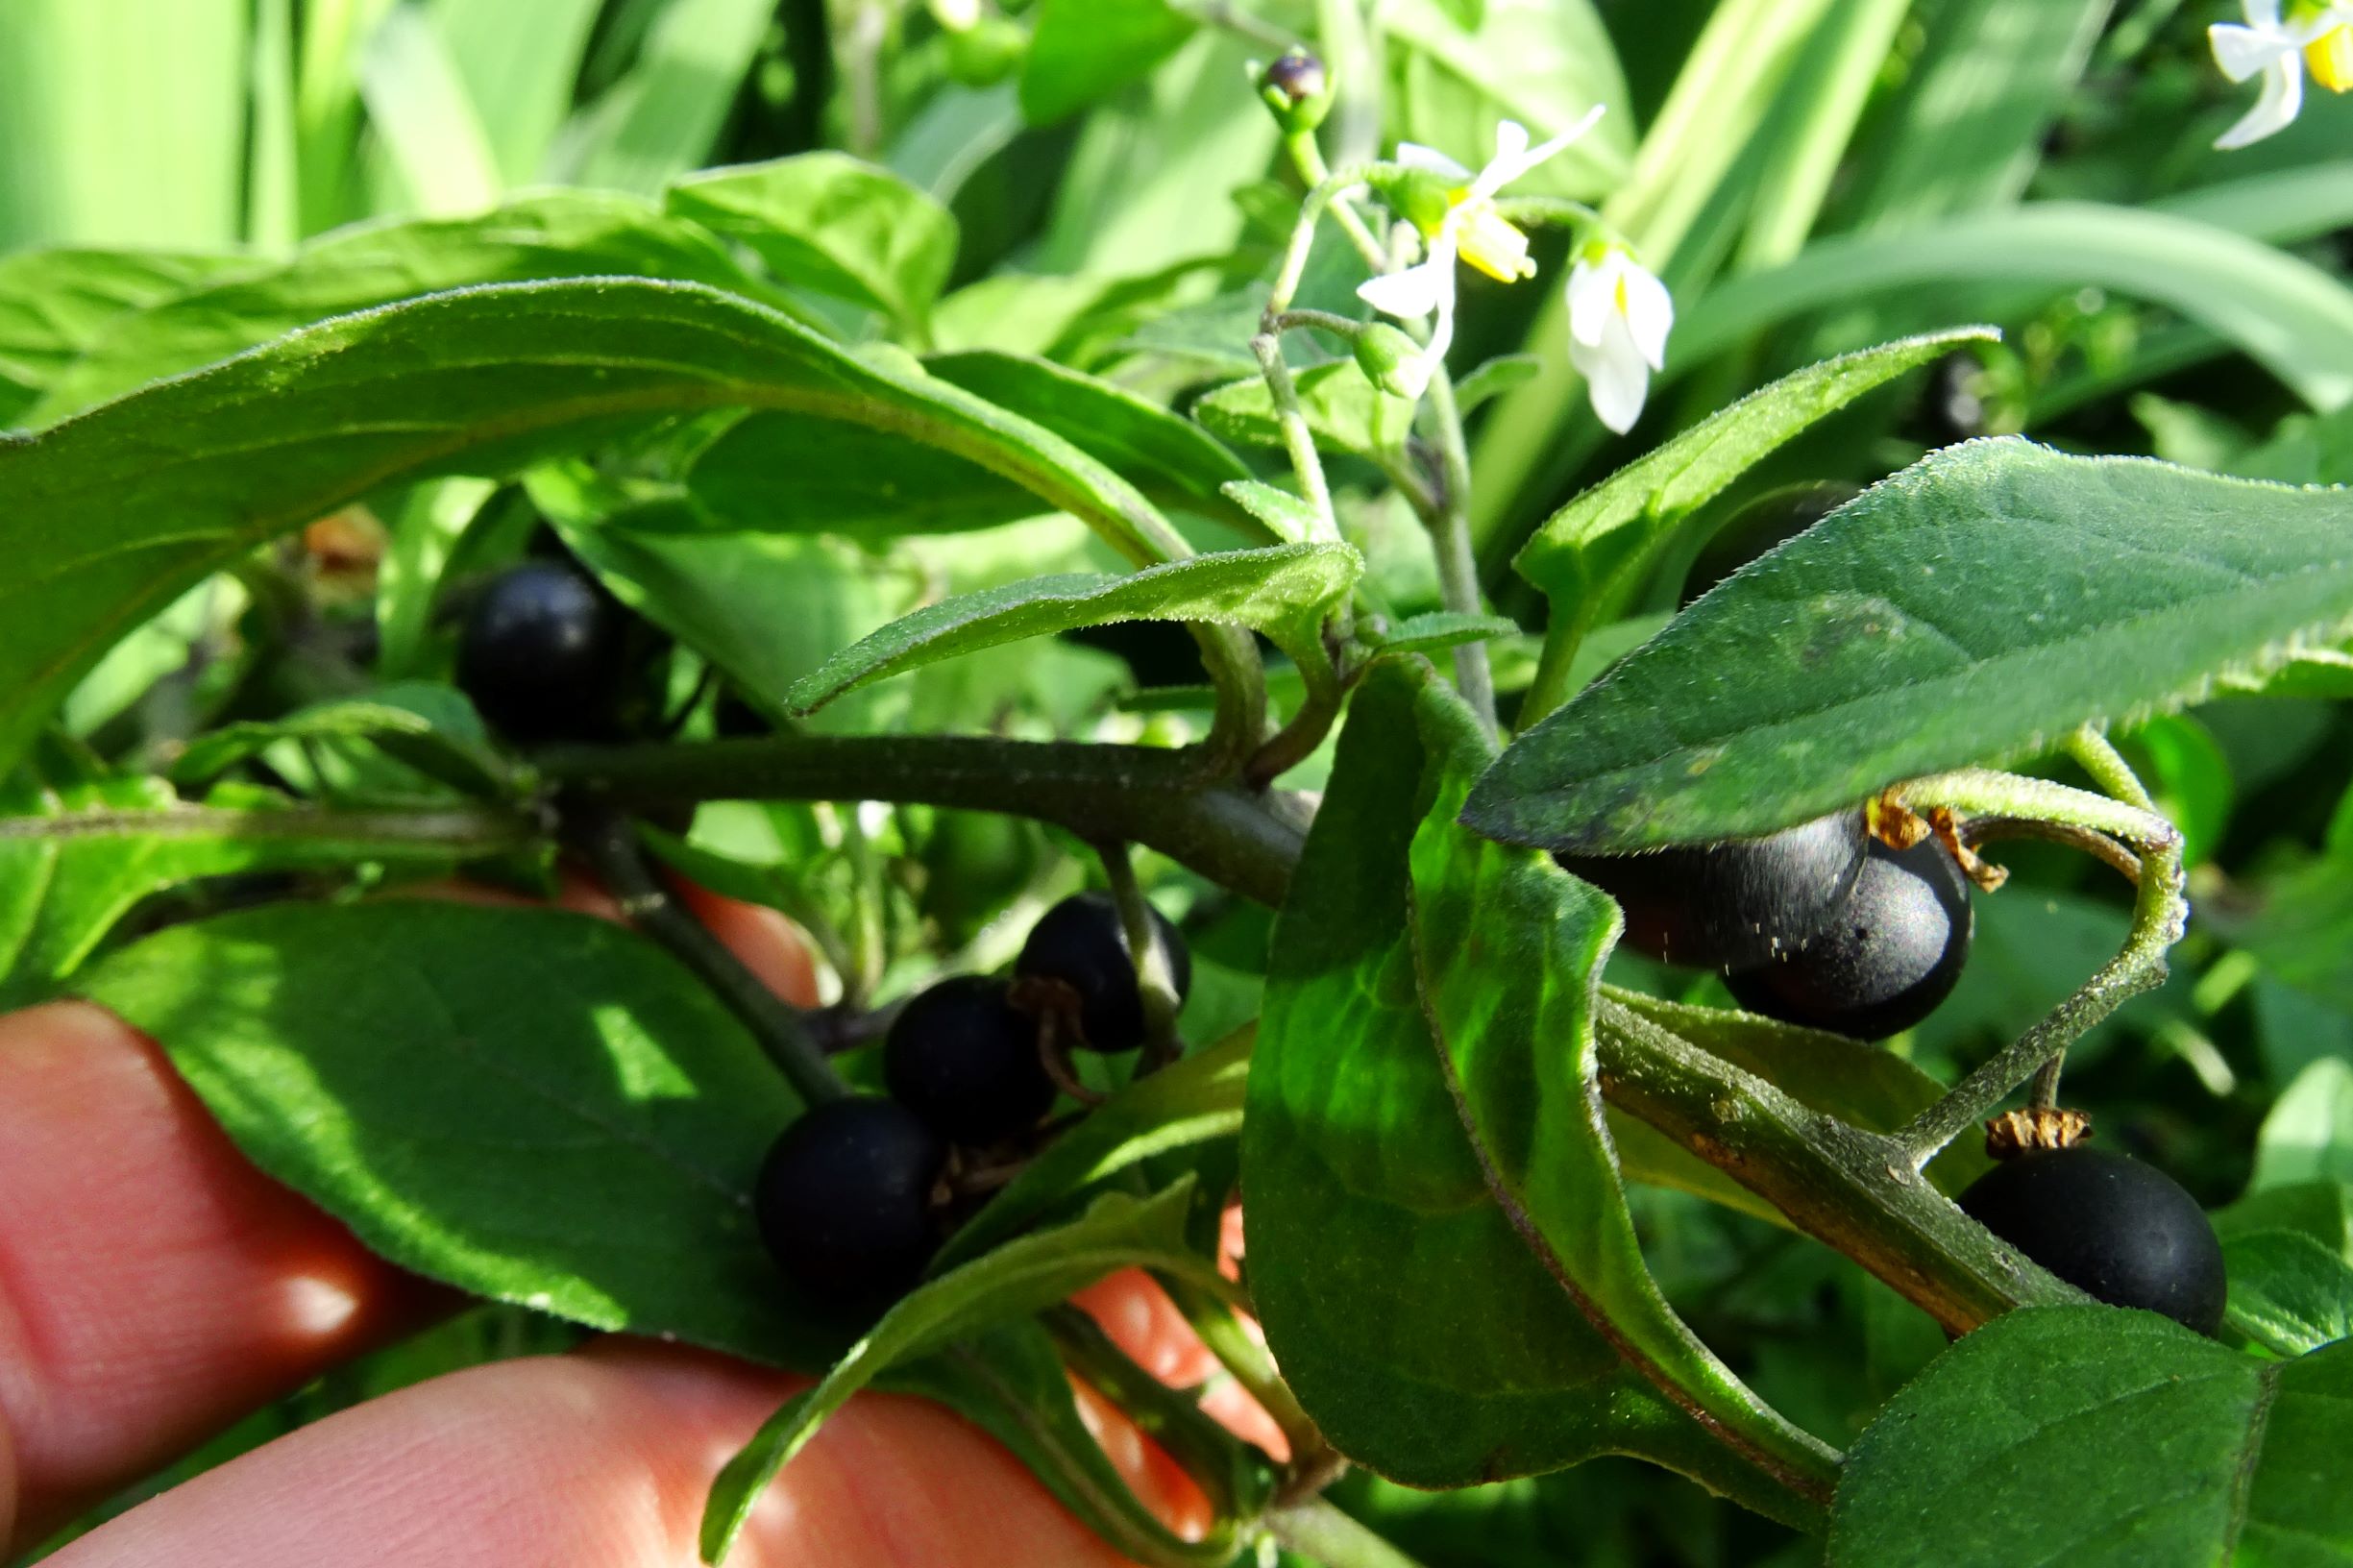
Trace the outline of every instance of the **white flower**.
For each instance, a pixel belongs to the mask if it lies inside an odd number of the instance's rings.
[[[1432,335],[1418,359],[1401,368],[1401,380],[1418,393],[1441,362],[1453,336],[1456,295],[1455,262],[1458,257],[1500,281],[1510,282],[1534,275],[1535,268],[1528,254],[1528,237],[1500,213],[1493,199],[1502,188],[1577,140],[1601,116],[1599,105],[1564,133],[1532,148],[1526,128],[1507,119],[1498,126],[1495,157],[1476,175],[1433,149],[1409,143],[1399,144],[1396,162],[1444,180],[1463,182],[1446,192],[1446,208],[1434,226],[1425,224],[1425,258],[1414,266],[1370,280],[1358,289],[1359,297],[1383,313],[1405,320],[1434,316]]]
[[[1638,419],[1646,398],[1650,373],[1663,368],[1665,342],[1673,323],[1673,304],[1666,286],[1618,244],[1589,246],[1573,267],[1567,289],[1570,323],[1570,359],[1586,381],[1595,414],[1614,432],[1625,434]]]
[[[2278,132],[2293,120],[2301,107],[2304,70],[2308,64],[2319,84],[2338,93],[2353,87],[2353,0],[2297,0],[2291,17],[2283,18],[2281,0],[2243,0],[2246,23],[2211,25],[2208,36],[2219,68],[2233,83],[2262,76],[2257,104],[2214,144],[2220,149],[2239,149]]]

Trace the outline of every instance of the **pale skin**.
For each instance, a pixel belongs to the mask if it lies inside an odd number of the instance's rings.
[[[245,1164],[151,1041],[95,1006],[63,1001],[0,1017],[0,1543],[7,1557],[241,1416],[457,1306],[456,1298],[377,1261],[330,1217]],[[699,1352],[615,1337],[573,1355],[498,1362],[429,1382],[307,1426],[139,1507],[48,1559],[63,1568],[169,1563],[178,1568],[688,1568],[705,1491],[718,1467],[801,1381]],[[943,1408],[875,1395],[855,1400],[793,1464],[766,1499],[731,1562],[742,1568],[821,1562],[832,1568],[1055,1568],[1120,1561],[993,1443]],[[1170,1383],[1199,1383],[1211,1370],[1207,1355],[1156,1287],[1134,1274],[1108,1280],[1081,1299],[1125,1350]],[[697,893],[691,898],[721,937],[788,999],[809,1001],[815,986],[805,950],[778,917]],[[1166,1458],[1114,1415],[1103,1439],[1140,1495],[1179,1531],[1201,1526],[1202,1498]],[[1266,1440],[1263,1414],[1229,1405],[1221,1416],[1245,1436]],[[570,888],[563,901],[597,914],[610,908],[594,889]]]

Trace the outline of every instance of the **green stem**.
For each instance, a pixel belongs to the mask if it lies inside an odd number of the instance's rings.
[[[1341,679],[1327,664],[1320,669],[1303,663],[1300,667],[1305,692],[1303,702],[1290,721],[1257,751],[1244,770],[1244,783],[1254,787],[1263,787],[1310,756],[1322,742],[1338,715],[1346,694]]]
[[[1151,908],[1139,884],[1126,844],[1114,842],[1098,845],[1098,852],[1137,975],[1146,1028],[1146,1062],[1163,1064],[1173,1057],[1169,1047],[1176,1044],[1175,1026],[1179,1006],[1171,960]]]
[[[1483,612],[1468,513],[1472,475],[1460,417],[1450,377],[1442,364],[1433,368],[1427,396],[1440,452],[1442,478],[1435,514],[1424,517],[1433,536],[1443,605],[1450,610],[1476,616]],[[1463,698],[1491,734],[1497,725],[1492,676],[1485,644],[1476,640],[1458,645],[1453,653],[1458,685]]]
[[[545,777],[588,799],[640,808],[714,799],[812,799],[913,802],[1007,814],[1053,823],[1091,842],[1121,840],[1150,846],[1234,892],[1278,907],[1304,837],[1299,826],[1275,811],[1264,796],[1234,786],[1204,786],[1195,757],[1163,748],[957,737],[780,737],[664,746],[551,747],[535,760]]]
[[[2014,1307],[2081,1302],[2081,1294],[2018,1257],[1972,1221],[1920,1174],[1900,1139],[1859,1129],[1803,1105],[1771,1083],[1685,1041],[1640,1012],[1640,999],[1605,991],[1597,1018],[1597,1060],[1600,1090],[1610,1104],[1654,1127],[1777,1207],[1795,1225],[1849,1257],[1958,1335]]]
[[[2128,763],[2100,730],[2086,724],[2070,735],[2065,747],[2071,757],[2079,764],[2102,792],[2143,812],[2155,813],[2156,805]]]
[[[1383,242],[1344,195],[1335,195],[1329,203],[1336,221],[1372,272],[1379,274],[1390,271],[1390,260]],[[1287,138],[1286,149],[1296,170],[1311,191],[1331,180],[1331,171],[1312,134],[1301,133]]]
[[[151,810],[76,810],[57,814],[0,818],[0,841],[122,837],[193,839],[306,841],[355,851],[387,855],[442,854],[468,859],[524,847],[539,836],[535,825],[522,813],[486,807],[455,806],[419,810],[318,808],[245,809],[189,804]]]
[[[1269,323],[1291,306],[1304,274],[1318,222],[1324,210],[1345,191],[1362,184],[1380,166],[1368,164],[1323,175],[1307,193],[1270,292],[1264,317]]]
[[[577,814],[577,842],[631,925],[661,944],[708,986],[748,1029],[807,1105],[814,1106],[846,1097],[849,1092],[792,1008],[785,1004],[657,880],[632,824],[618,811],[594,809]]]
[[[1421,1568],[1417,1562],[1332,1504],[1319,1498],[1271,1511],[1265,1521],[1269,1534],[1287,1550],[1331,1568]]]
[[[2187,921],[2181,836],[2171,823],[2141,807],[2055,784],[1977,769],[1915,780],[1891,793],[1900,803],[1917,810],[1938,806],[2002,817],[2037,817],[2120,838],[2142,857],[2131,923],[2123,949],[2044,1018],[1922,1113],[1899,1136],[1906,1158],[1915,1169],[1989,1114],[2021,1086],[2041,1077],[2040,1091],[2056,1096],[2056,1077],[2044,1075],[2070,1043],[2132,996],[2159,985],[2167,973],[2167,951],[2181,937]],[[2104,740],[2087,752],[2100,770],[2107,768]]]
[[[1283,355],[1277,333],[1264,330],[1252,338],[1251,348],[1259,362],[1271,396],[1276,421],[1304,497],[1315,515],[1318,538],[1336,541],[1339,537],[1336,516],[1328,483],[1312,435]]]

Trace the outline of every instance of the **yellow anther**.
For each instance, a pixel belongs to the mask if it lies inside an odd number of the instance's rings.
[[[2333,92],[2341,93],[2353,88],[2353,26],[2339,26],[2306,46],[2303,51],[2306,63],[2313,79]]]
[[[1529,237],[1502,215],[1489,198],[1472,195],[1467,189],[1452,193],[1458,231],[1458,251],[1462,259],[1492,278],[1508,282],[1534,276],[1537,268],[1529,255]]]

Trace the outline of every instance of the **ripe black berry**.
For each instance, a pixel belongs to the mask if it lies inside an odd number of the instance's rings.
[[[892,1023],[885,1044],[884,1074],[892,1096],[947,1139],[971,1146],[999,1142],[1034,1128],[1053,1104],[1057,1091],[1040,1058],[1037,1020],[1010,1006],[1005,981],[962,975],[939,982],[910,1001]]]
[[[1613,895],[1625,912],[1627,944],[1666,962],[1703,968],[1746,968],[1803,946],[1843,906],[1863,865],[1867,839],[1862,811],[1852,808],[1759,839],[1674,847],[1641,854],[1613,856],[1557,853],[1555,857],[1567,871]]]
[[[754,1213],[764,1242],[784,1274],[821,1301],[849,1309],[867,1309],[895,1298],[914,1284],[939,1243],[929,1201],[946,1156],[942,1141],[913,1112],[888,1099],[859,1095],[812,1107],[775,1141],[760,1169],[754,1190]]]
[[[1947,846],[1931,836],[1906,850],[1893,850],[1874,840],[1846,905],[1803,948],[1727,976],[1730,991],[1745,1009],[1767,1017],[1864,1040],[1884,1039],[1921,1022],[1950,992],[1965,966],[1973,930],[1968,880]]]
[[[1973,1184],[1957,1200],[1964,1211],[2041,1266],[2102,1302],[2158,1311],[2203,1335],[2214,1335],[2222,1321],[2226,1296],[2225,1267],[2217,1236],[2194,1199],[2164,1172],[2120,1153],[2080,1145],[2065,1149],[2028,1152],[2010,1159]]]
[[[543,560],[517,565],[489,583],[469,610],[460,632],[456,664],[456,682],[490,724],[518,743],[616,739],[629,666],[627,615],[594,579],[569,562]]]
[[[1862,493],[1857,486],[1840,480],[1789,485],[1763,495],[1732,516],[1708,540],[1696,556],[1686,576],[1679,605],[1688,605],[1736,570],[1820,521]]]
[[[1124,1052],[1144,1043],[1145,1020],[1137,973],[1116,906],[1107,894],[1089,893],[1066,898],[1045,913],[1033,927],[1015,965],[1016,975],[1023,980],[1056,980],[1071,988],[1077,995],[1084,1039],[1067,1042],[1105,1052]],[[1151,917],[1167,954],[1176,1001],[1181,1004],[1189,991],[1190,958],[1179,932],[1154,910]]]
[[[1262,79],[1262,89],[1279,96],[1290,106],[1296,107],[1324,96],[1328,89],[1328,78],[1325,65],[1319,58],[1294,48],[1265,66]]]

